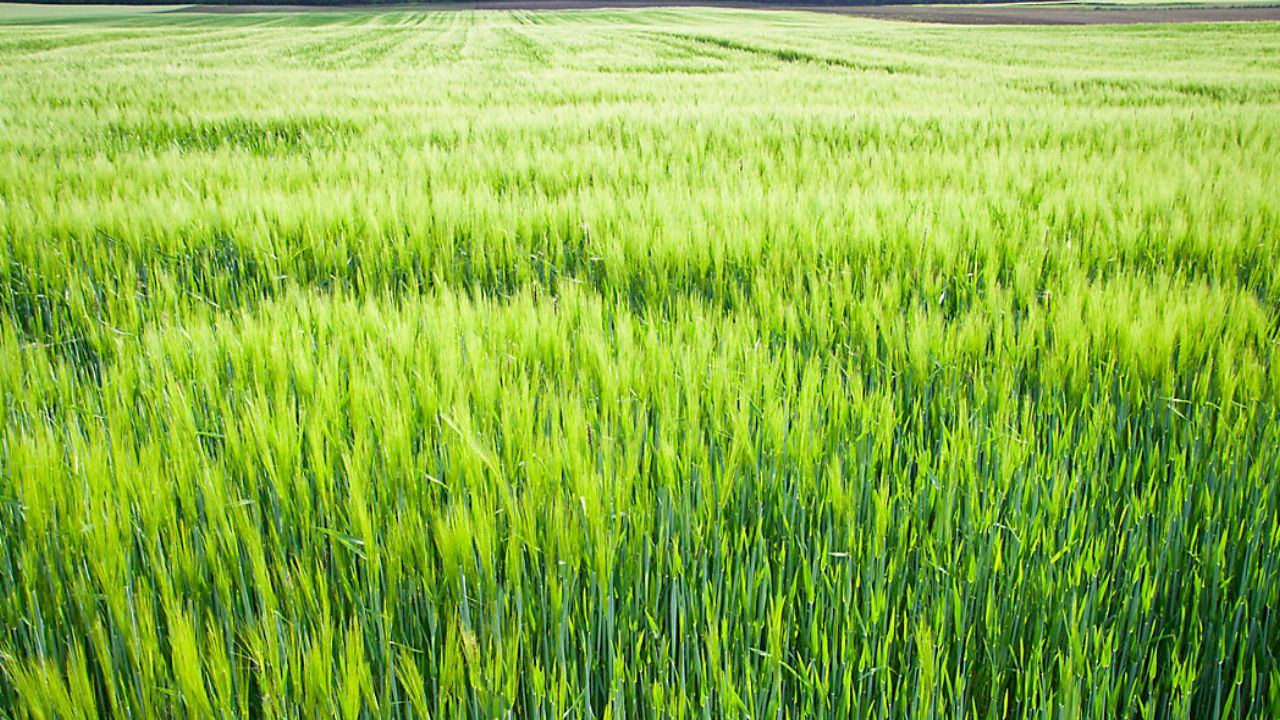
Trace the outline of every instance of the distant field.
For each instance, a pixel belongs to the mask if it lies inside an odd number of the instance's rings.
[[[818,12],[884,20],[967,25],[1093,25],[1228,22],[1261,22],[1280,23],[1280,4],[1245,0],[1245,4],[1226,4],[1197,0],[1156,5],[1137,0],[1086,2],[944,3],[916,4],[810,5],[709,0],[475,0],[466,2],[443,2],[427,5],[384,5],[377,12],[393,17],[402,15],[453,11],[492,10],[508,12],[565,11],[709,9],[709,5],[728,10],[766,10],[778,12]],[[0,21],[15,25],[26,24],[100,22],[110,19],[126,24],[140,15],[158,12],[192,14],[308,14],[309,18],[290,21],[304,24],[353,21],[352,16],[370,12],[368,8],[352,5],[322,8],[302,5],[227,4],[172,6],[0,6]]]
[[[1063,25],[1228,22],[1280,22],[1280,0],[1113,0],[1053,0],[1046,2],[885,4],[811,4],[740,0],[465,0],[424,4],[383,4],[377,11],[389,15],[466,10],[493,10],[513,12],[585,10],[646,10],[695,9],[768,10],[780,12],[822,12],[886,20],[969,25]],[[371,12],[368,7],[352,4],[322,7],[277,2],[273,4],[224,3],[208,5],[129,6],[51,5],[0,5],[0,23],[25,24],[100,22],[110,19],[125,22],[141,14],[173,12],[203,14],[340,13],[347,15]]]
[[[43,5],[16,3],[0,3],[0,23],[10,24],[28,22],[39,24],[77,22],[97,23],[108,20],[168,11],[187,6],[175,5],[125,6],[119,5]]]
[[[1273,7],[1280,6],[1280,2],[1276,0],[1063,0],[1059,2],[1051,2],[1043,4],[1094,6],[1101,6],[1105,7],[1116,6],[1169,7]]]
[[[798,12],[692,9],[507,12],[165,13],[129,8],[0,9],[0,717],[427,717],[446,718],[1277,717],[1280,706],[1280,24],[1056,28],[937,27]]]
[[[1157,5],[1118,2],[1113,4],[1055,2],[1049,3],[948,4],[910,5],[893,4],[834,6],[811,9],[821,12],[891,21],[908,21],[938,24],[981,25],[1080,25],[1171,24],[1238,22],[1280,22],[1280,5],[1261,5],[1231,6],[1194,2],[1185,4]]]

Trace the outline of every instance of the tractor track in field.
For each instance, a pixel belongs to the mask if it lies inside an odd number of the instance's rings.
[[[362,5],[309,6],[303,5],[195,5],[172,11],[188,13],[254,13],[371,10],[567,10],[702,7],[807,11],[886,20],[965,25],[1081,25],[1280,21],[1280,6],[1203,7],[1183,6],[1076,6],[1034,3],[987,5],[824,5],[747,2],[716,2],[712,0],[479,0],[470,2],[370,6]]]

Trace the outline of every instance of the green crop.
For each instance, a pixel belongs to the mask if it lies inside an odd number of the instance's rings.
[[[1066,28],[959,28],[733,10],[212,14],[0,8],[0,633],[0,717],[426,717],[445,718],[1262,717],[1280,715],[1280,31],[1277,24]]]

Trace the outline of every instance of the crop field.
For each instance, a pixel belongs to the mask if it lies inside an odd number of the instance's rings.
[[[863,717],[1230,718],[1280,715],[1280,24],[1237,24],[1061,28],[943,27],[804,13],[711,9],[561,12],[313,12],[239,14],[0,7],[0,717],[859,718]]]

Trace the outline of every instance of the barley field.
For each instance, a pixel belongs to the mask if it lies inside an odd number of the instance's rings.
[[[939,27],[802,13],[704,9],[566,12],[353,11],[237,14],[0,5],[0,718],[188,717],[677,718],[1245,718],[1280,713],[1280,24],[1058,28]]]

